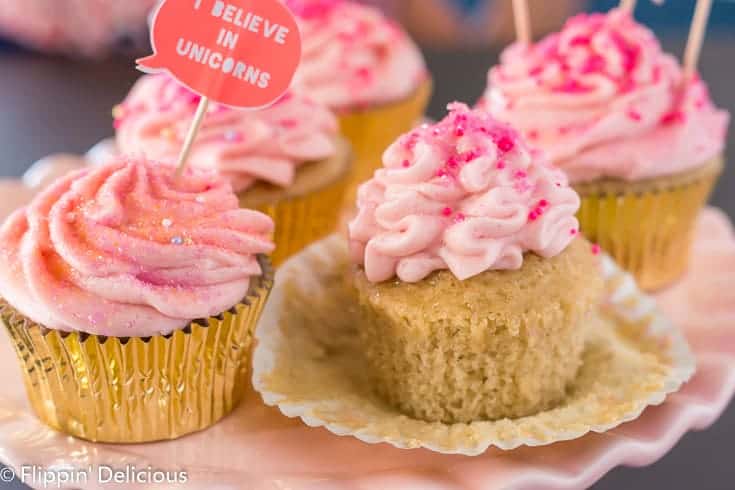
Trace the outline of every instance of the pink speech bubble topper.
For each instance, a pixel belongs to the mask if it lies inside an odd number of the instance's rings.
[[[155,11],[152,20],[151,38],[154,54],[136,61],[144,72],[168,72],[178,81],[195,92],[222,104],[245,108],[259,108],[272,103],[287,91],[300,60],[301,40],[296,21],[287,7],[278,0],[164,0]]]

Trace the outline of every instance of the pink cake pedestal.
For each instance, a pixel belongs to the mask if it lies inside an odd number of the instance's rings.
[[[338,437],[322,429],[312,429],[265,406],[253,391],[232,415],[211,429],[176,441],[143,445],[112,446],[79,441],[44,427],[30,412],[16,359],[7,336],[0,334],[0,461],[17,470],[23,465],[36,465],[48,468],[94,468],[87,482],[69,487],[103,488],[94,475],[100,464],[122,469],[129,465],[166,471],[187,470],[190,482],[177,488],[272,490],[276,489],[307,490],[380,490],[398,488],[403,490],[516,489],[573,489],[589,487],[617,465],[644,466],[653,463],[667,453],[687,431],[705,429],[721,415],[735,391],[735,286],[731,274],[735,260],[735,240],[729,221],[715,209],[707,209],[700,218],[690,273],[677,285],[658,295],[663,308],[684,330],[698,358],[698,372],[692,380],[660,406],[648,408],[640,418],[604,434],[590,434],[576,440],[543,447],[525,447],[510,451],[491,450],[478,457],[440,455],[426,450],[400,450],[384,444],[367,445],[351,437]],[[22,187],[3,181],[3,192],[16,190],[19,203],[27,197]],[[125,488],[166,488],[162,484],[125,485]]]

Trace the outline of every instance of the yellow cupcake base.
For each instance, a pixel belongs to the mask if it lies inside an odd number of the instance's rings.
[[[370,179],[373,175],[374,171],[382,166],[382,155],[389,145],[393,143],[398,137],[412,128],[416,122],[424,113],[432,92],[432,80],[427,80],[408,98],[401,101],[360,110],[347,111],[339,115],[342,134],[351,142],[356,159],[345,199],[345,205],[350,208],[354,207],[357,187],[363,182]]]
[[[37,416],[50,427],[76,437],[96,442],[134,443],[173,439],[207,428],[231,412],[242,398],[249,383],[250,357],[255,326],[272,287],[273,270],[263,256],[264,275],[253,282],[249,293],[243,301],[217,317],[194,321],[188,326],[169,335],[159,335],[147,338],[117,338],[49,330],[29,320],[4,301],[0,299],[0,316],[9,333],[20,362],[30,403]]]
[[[611,180],[577,184],[573,187],[580,193],[582,204],[578,216],[582,231],[588,239],[599,244],[620,266],[633,274],[642,288],[646,290],[656,290],[666,286],[678,279],[686,271],[695,221],[711,192],[722,168],[722,158],[718,157],[695,170],[679,175],[631,183]]]

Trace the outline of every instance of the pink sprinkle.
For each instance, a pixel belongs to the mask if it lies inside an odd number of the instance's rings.
[[[453,213],[453,212],[452,208],[448,207],[444,207],[442,211],[442,214],[447,217],[451,216]]]
[[[453,220],[455,223],[459,223],[465,220],[466,219],[465,215],[461,213],[457,213],[454,218]]]
[[[371,70],[367,67],[363,67],[358,69],[355,72],[356,76],[364,80],[367,80],[371,78],[372,74]]]
[[[573,228],[571,229],[570,230],[570,235],[574,236],[578,234],[578,230],[574,228]]]
[[[508,152],[513,149],[515,145],[514,141],[510,138],[506,136],[504,136],[498,141],[497,145],[500,150],[504,152]]]
[[[593,55],[588,58],[582,68],[582,73],[595,73],[603,71],[605,69],[606,63],[605,59],[599,55]]]
[[[570,45],[575,46],[585,45],[589,45],[591,41],[590,37],[582,35],[579,35],[575,37],[570,41]]]
[[[627,113],[627,116],[631,119],[635,121],[639,121],[642,119],[642,115],[638,111],[634,109],[630,109]]]
[[[514,173],[514,178],[518,179],[522,179],[527,177],[527,173],[526,172],[522,170],[519,170]]]
[[[403,160],[402,165],[405,168],[410,167],[410,161],[406,159],[407,160]]]
[[[279,124],[283,127],[289,129],[296,127],[298,125],[298,121],[295,119],[282,119]]]
[[[582,93],[591,91],[593,88],[582,84],[576,80],[568,80],[555,88],[556,91],[573,94],[576,93]]]
[[[541,75],[543,71],[543,67],[540,65],[529,70],[529,75],[532,77],[537,77]]]
[[[466,162],[470,162],[481,155],[479,150],[471,150],[463,155],[462,154],[462,159]]]
[[[601,247],[597,244],[592,244],[591,249],[593,254],[595,255],[599,255],[601,252]]]
[[[661,124],[671,124],[680,123],[684,122],[685,118],[685,114],[680,110],[676,110],[668,113],[664,115],[661,119]]]
[[[549,202],[545,199],[543,199],[539,201],[538,205],[541,207],[545,207],[549,205]]]
[[[435,175],[438,177],[445,177],[447,174],[446,170],[442,168],[438,170],[437,171]]]
[[[455,136],[460,137],[464,136],[465,132],[465,128],[461,126],[458,126],[455,130],[454,132]]]
[[[534,210],[529,213],[528,218],[529,221],[536,221],[538,218],[539,217],[536,211]]]
[[[451,168],[455,168],[458,167],[457,157],[453,155],[448,159],[446,163],[447,167]]]
[[[501,170],[505,168],[506,166],[506,162],[502,160],[501,160],[497,163],[496,167]]]

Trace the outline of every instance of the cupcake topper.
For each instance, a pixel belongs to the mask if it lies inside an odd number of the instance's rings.
[[[221,104],[239,108],[262,108],[274,102],[288,89],[300,60],[301,50],[301,39],[295,19],[287,7],[279,0],[163,0],[155,10],[152,18],[151,41],[154,54],[137,60],[138,68],[145,72],[167,72],[180,83],[202,97],[179,157],[177,175],[183,171],[191,147],[211,100]]]
[[[527,0],[513,0],[513,7],[516,32],[518,42],[528,45],[531,44],[531,27],[529,10]]]
[[[698,0],[696,6],[689,35],[684,57],[684,67],[685,83],[693,78],[697,69],[698,60],[706,31],[707,25],[712,3],[712,0]]]
[[[621,0],[620,4],[620,8],[628,10],[632,13],[635,9],[636,5],[636,0]]]

